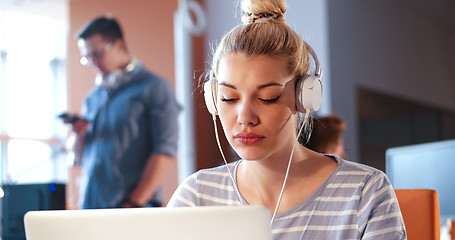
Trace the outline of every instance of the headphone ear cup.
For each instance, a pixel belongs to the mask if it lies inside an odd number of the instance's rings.
[[[299,112],[306,112],[307,109],[313,112],[319,110],[321,104],[322,98],[322,84],[321,80],[317,77],[312,75],[304,75],[299,81],[296,86],[296,107]]]
[[[211,115],[217,115],[216,100],[217,102],[217,81],[211,78],[211,79],[205,82],[204,85],[204,97],[207,108]]]

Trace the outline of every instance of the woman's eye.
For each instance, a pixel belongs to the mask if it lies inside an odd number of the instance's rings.
[[[221,101],[223,102],[232,103],[236,101],[238,99],[232,98],[221,97]]]
[[[262,99],[260,98],[261,101],[267,104],[272,103],[274,103],[278,101],[278,99],[282,96],[280,95],[275,98],[271,99]]]

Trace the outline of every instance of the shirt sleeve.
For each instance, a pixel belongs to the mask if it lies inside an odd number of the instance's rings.
[[[160,79],[150,87],[149,98],[149,103],[150,109],[149,113],[150,129],[150,135],[152,138],[151,144],[152,154],[163,154],[171,156],[175,156],[177,147],[178,135],[178,116],[180,109],[180,107],[177,102],[173,91],[170,86],[166,81]]]
[[[167,205],[167,207],[193,207],[197,205],[197,192],[196,179],[197,173],[195,173],[185,179],[178,187],[172,196]]]
[[[404,223],[397,199],[394,190],[387,177],[383,172],[375,172],[369,179],[363,188],[358,211],[359,223],[358,221],[359,230],[362,234],[362,239],[406,239],[406,233]]]

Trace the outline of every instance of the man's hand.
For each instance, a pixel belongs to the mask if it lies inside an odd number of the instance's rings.
[[[58,116],[58,117],[62,119],[64,123],[73,125],[72,126],[72,130],[79,136],[84,136],[89,123],[88,121],[75,114],[63,113]]]

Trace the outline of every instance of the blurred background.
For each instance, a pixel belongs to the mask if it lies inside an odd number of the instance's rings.
[[[120,0],[0,0],[0,186],[26,184],[55,184],[66,187],[65,207],[71,209],[76,207],[78,169],[68,169],[72,156],[67,146],[69,131],[56,116],[63,111],[79,113],[83,99],[94,84],[94,72],[80,64],[75,34],[84,23],[100,15],[109,13],[117,17],[122,25],[130,51],[145,63],[147,68],[168,80],[174,88],[184,111],[181,117],[181,138],[178,162],[166,181],[165,192],[168,199],[181,179],[198,169],[220,165],[222,161],[214,136],[211,117],[207,111],[197,82],[211,58],[213,49],[226,31],[240,23],[241,12],[235,1],[201,0],[195,1]],[[286,16],[289,25],[300,34],[315,49],[323,68],[324,93],[322,107],[315,115],[337,114],[347,122],[347,128],[343,136],[349,160],[364,163],[386,171],[386,150],[394,147],[455,139],[455,2],[450,0],[376,0],[372,1],[352,0],[337,1],[323,0],[287,0],[288,6]],[[225,139],[220,139],[228,159],[236,160],[237,156],[229,147]]]

